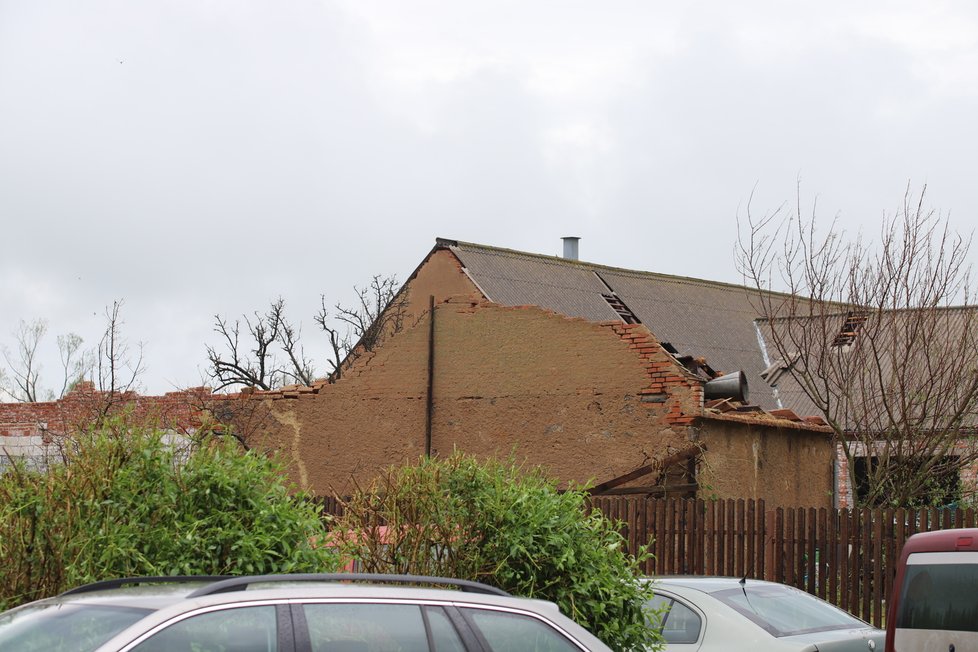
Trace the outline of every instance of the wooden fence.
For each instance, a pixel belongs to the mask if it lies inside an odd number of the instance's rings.
[[[655,556],[646,563],[645,572],[658,575],[678,574],[744,576],[786,583],[816,595],[878,626],[883,623],[887,600],[891,592],[896,562],[906,539],[914,532],[976,526],[975,510],[922,508],[918,510],[870,509],[849,510],[781,507],[767,508],[763,500],[704,500],[593,496],[591,504],[619,523],[631,551],[645,544]]]

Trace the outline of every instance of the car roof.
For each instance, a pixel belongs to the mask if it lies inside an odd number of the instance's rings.
[[[342,573],[326,575],[287,575],[216,578],[133,578],[96,583],[77,588],[54,597],[24,605],[20,608],[69,605],[89,605],[126,608],[143,608],[149,611],[139,622],[105,643],[106,650],[130,640],[134,628],[146,631],[182,614],[223,605],[232,607],[275,602],[364,602],[449,604],[532,614],[560,628],[589,649],[608,651],[607,647],[584,628],[563,614],[554,602],[513,596],[495,587],[463,580],[417,576]],[[432,583],[438,587],[455,585],[455,589],[431,588]],[[409,585],[393,586],[390,582]]]
[[[185,602],[188,609],[201,605],[288,599],[375,599],[397,601],[404,600],[515,607],[544,614],[560,613],[556,604],[543,600],[514,597],[494,587],[466,581],[419,576],[345,574],[310,574],[247,576],[205,581],[194,578],[134,578],[97,583],[81,587],[32,604],[77,604],[145,608],[156,611]],[[417,585],[433,584],[459,587],[452,589]]]
[[[911,552],[978,551],[978,528],[961,528],[917,533],[910,537],[904,545],[904,555]]]
[[[742,578],[736,577],[706,576],[657,576],[651,580],[655,586],[660,586],[664,588],[675,587],[697,590],[706,593],[712,593],[718,591],[739,588]],[[782,587],[786,585],[768,581],[749,578],[745,580],[747,586],[775,586]]]
[[[206,585],[206,583],[189,583],[178,585],[154,585],[134,586],[110,590],[99,590],[76,594],[63,594],[30,603],[35,605],[52,604],[77,604],[145,608],[153,610],[160,609],[183,600],[195,589]]]

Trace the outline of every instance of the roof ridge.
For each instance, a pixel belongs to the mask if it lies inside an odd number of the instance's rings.
[[[578,267],[593,271],[602,270],[667,281],[686,283],[743,290],[747,292],[754,292],[759,291],[747,285],[707,279],[625,268],[584,261],[567,259],[560,256],[535,253],[506,248],[438,237],[436,241],[436,246],[464,249],[477,249],[507,256],[536,259],[545,263],[562,266]],[[773,295],[792,296],[786,293],[764,290],[768,294]]]

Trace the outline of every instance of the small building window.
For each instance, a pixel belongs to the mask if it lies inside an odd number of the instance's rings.
[[[888,477],[910,474],[925,475],[926,481],[920,482],[918,494],[912,497],[910,506],[918,507],[927,506],[944,506],[956,504],[961,499],[961,483],[958,468],[958,458],[954,456],[945,456],[932,467],[926,474],[922,474],[920,469],[924,463],[924,459],[916,458],[892,459],[889,464]],[[860,498],[867,496],[869,486],[870,474],[876,471],[880,463],[879,458],[875,457],[857,457],[854,461],[856,495]],[[887,502],[887,495],[876,497],[872,506],[885,506]]]

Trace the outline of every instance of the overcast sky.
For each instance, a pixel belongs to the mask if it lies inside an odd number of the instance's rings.
[[[561,235],[581,235],[581,259],[617,266],[726,281],[739,281],[734,263],[735,219],[754,190],[753,210],[763,214],[794,198],[797,179],[826,222],[837,214],[848,229],[875,232],[884,212],[896,209],[908,184],[927,186],[931,206],[949,213],[954,228],[969,234],[978,222],[978,3],[962,2],[672,2],[297,0],[74,1],[0,0],[0,342],[10,346],[19,319],[50,322],[45,363],[49,386],[57,381],[54,335],[71,331],[96,344],[106,304],[124,298],[125,334],[145,344],[144,390],[153,394],[200,383],[215,312],[233,316],[260,308],[281,294],[312,345],[319,296],[343,302],[374,274],[408,275],[440,237],[558,255]]]

